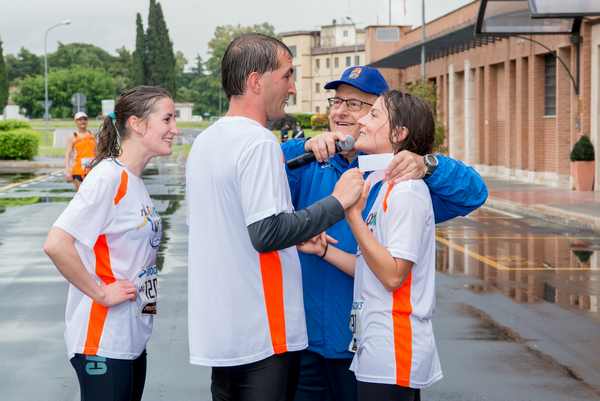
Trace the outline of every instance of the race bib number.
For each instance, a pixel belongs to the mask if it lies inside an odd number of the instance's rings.
[[[139,310],[142,315],[156,315],[157,311],[158,289],[158,268],[154,265],[145,268],[138,274],[137,281],[138,296],[137,301]]]
[[[90,168],[91,164],[92,164],[93,158],[82,158],[81,161],[81,166],[84,170]]]
[[[358,349],[358,347],[360,340],[361,329],[360,324],[360,318],[364,305],[364,301],[360,300],[353,301],[352,307],[349,324],[350,329],[352,334],[352,338],[348,348],[349,351],[355,353]]]

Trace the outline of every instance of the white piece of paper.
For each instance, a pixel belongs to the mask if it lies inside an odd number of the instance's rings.
[[[363,155],[358,156],[358,161],[359,169],[364,172],[385,170],[393,158],[394,155],[390,153],[384,153],[386,154]]]

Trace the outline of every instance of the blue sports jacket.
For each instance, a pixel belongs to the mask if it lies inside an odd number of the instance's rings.
[[[334,266],[314,255],[299,253],[302,270],[304,301],[310,350],[319,354],[326,358],[352,358],[353,354],[346,350],[352,338],[348,324],[353,294],[353,278],[342,272]],[[432,175],[424,180],[430,189],[436,224],[458,216],[464,216],[483,204],[488,196],[487,188],[483,180],[475,170],[459,161],[438,155],[438,166]],[[304,208],[331,194],[337,181],[346,170],[357,166],[357,159],[349,163],[342,155],[335,155],[328,163],[322,164],[314,162],[293,170],[286,169],[293,203],[296,210]],[[346,221],[342,220],[327,230],[327,233],[339,241],[337,247],[349,253],[356,253],[357,244]],[[304,140],[289,140],[281,145],[285,159],[288,160],[304,153]]]

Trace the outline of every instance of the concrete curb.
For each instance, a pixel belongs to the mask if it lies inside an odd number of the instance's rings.
[[[0,160],[0,173],[33,173],[40,170],[49,169],[58,169],[64,167],[64,163],[63,159],[58,159],[54,160],[53,159],[45,161],[36,161],[14,160]]]
[[[526,206],[520,203],[489,197],[484,206],[515,214],[523,215],[540,219],[578,229],[587,229],[600,232],[600,218],[587,215],[580,213],[564,210],[556,207],[540,204],[535,204]]]

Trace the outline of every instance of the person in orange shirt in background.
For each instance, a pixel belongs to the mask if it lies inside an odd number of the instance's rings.
[[[73,133],[73,137],[69,138],[67,142],[65,157],[65,176],[67,181],[73,182],[76,192],[90,169],[90,164],[96,155],[96,142],[95,137],[88,129],[88,115],[84,112],[77,112],[74,117],[75,122],[78,130]]]

